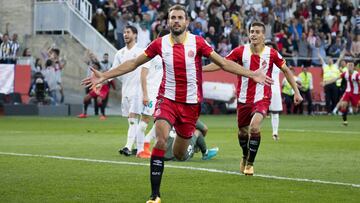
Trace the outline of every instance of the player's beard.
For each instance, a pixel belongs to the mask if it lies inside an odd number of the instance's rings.
[[[171,26],[170,30],[173,35],[178,36],[180,35],[185,31],[186,27],[182,27],[180,30],[176,30],[172,27]]]

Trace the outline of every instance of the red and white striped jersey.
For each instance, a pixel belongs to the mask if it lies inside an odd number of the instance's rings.
[[[356,71],[355,71],[351,74],[350,75],[349,71],[346,71],[341,74],[341,78],[345,79],[347,84],[346,89],[345,91],[351,93],[355,94],[359,94],[359,88],[360,74]]]
[[[236,62],[241,65],[246,69],[254,71],[260,68],[263,68],[266,75],[272,77],[273,68],[274,64],[278,67],[282,68],[286,61],[283,58],[275,49],[265,46],[264,50],[259,54],[252,54],[250,47],[250,43],[236,48],[231,52],[230,52],[226,59]],[[243,103],[254,103],[263,99],[271,99],[271,86],[266,86],[258,83],[246,77],[238,76],[238,83],[237,90],[238,102]]]
[[[182,43],[174,44],[170,34],[164,36],[155,40],[146,48],[145,53],[150,59],[157,55],[161,55],[163,66],[163,75],[158,95],[163,96],[171,100],[178,102],[193,104],[200,102],[202,99],[202,56],[209,57],[213,50],[210,45],[208,45],[202,37],[191,34],[187,31],[185,41]]]

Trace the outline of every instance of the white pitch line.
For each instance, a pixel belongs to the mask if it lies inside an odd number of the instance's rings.
[[[360,132],[348,131],[336,131],[320,130],[312,130],[296,129],[281,129],[280,127],[279,131],[285,131],[302,132],[310,132],[323,133],[340,134],[359,134],[360,136]]]
[[[55,159],[65,160],[80,161],[100,163],[106,163],[115,164],[130,165],[145,166],[149,166],[149,164],[133,162],[103,160],[84,158],[68,157],[58,156],[46,155],[28,154],[18,153],[4,152],[0,152],[0,155],[20,156],[25,157],[35,157]],[[256,174],[253,176],[271,179],[284,180],[300,182],[305,182],[325,184],[332,185],[349,186],[357,188],[360,188],[360,184],[337,182],[319,180],[313,179],[295,178],[276,176],[260,174]],[[216,173],[236,175],[242,176],[244,175],[238,172],[215,169],[181,166],[166,164],[165,167],[167,168],[184,169],[198,171],[203,171],[207,172]]]

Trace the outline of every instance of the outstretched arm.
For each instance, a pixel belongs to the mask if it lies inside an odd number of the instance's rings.
[[[220,70],[221,68],[217,65],[213,63],[211,63],[203,67],[202,71],[205,72],[211,72]]]
[[[140,54],[137,58],[125,61],[125,62],[117,66],[117,67],[107,71],[107,72],[102,73],[99,71],[93,68],[91,68],[93,75],[90,77],[86,78],[82,80],[81,84],[87,86],[95,86],[105,81],[106,80],[120,76],[125,74],[134,70],[139,66],[149,61],[151,59],[144,54]]]
[[[244,76],[252,79],[256,82],[263,84],[271,85],[274,81],[269,77],[265,75],[261,68],[254,72],[247,69],[246,69],[240,65],[230,60],[227,60],[222,57],[215,52],[212,52],[210,56],[209,57],[214,63],[214,65],[218,65],[217,66],[225,71],[238,75]],[[214,68],[215,70],[215,68],[212,64],[212,68]]]
[[[141,84],[143,95],[143,103],[144,105],[148,105],[149,103],[148,93],[147,88],[147,76],[149,71],[147,67],[142,67],[141,74]]]
[[[346,53],[346,49],[344,48],[341,53],[339,57],[336,62],[337,67],[339,67],[340,69],[339,65],[340,67],[340,63],[341,61],[344,57]]]

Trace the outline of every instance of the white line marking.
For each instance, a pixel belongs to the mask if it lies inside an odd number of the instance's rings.
[[[103,160],[83,158],[70,157],[56,156],[46,155],[28,154],[18,153],[4,152],[0,152],[0,155],[20,156],[27,157],[35,157],[55,159],[65,160],[80,161],[100,163],[104,163],[117,164],[128,165],[145,166],[149,166],[149,164],[132,162],[119,161]],[[323,184],[334,185],[349,186],[353,187],[360,188],[360,184],[337,182],[319,180],[313,179],[293,178],[276,176],[260,174],[256,174],[253,176],[271,179],[284,180],[302,182],[318,183]],[[240,172],[221,170],[217,169],[203,168],[183,166],[179,166],[168,164],[166,164],[165,167],[168,168],[183,169],[199,171],[204,171],[208,172],[225,174],[238,175],[243,176],[243,174],[239,173]]]
[[[319,130],[312,130],[296,129],[279,129],[279,131],[285,131],[302,132],[310,132],[323,133],[340,134],[359,134],[360,136],[360,132],[348,131],[335,131]]]

